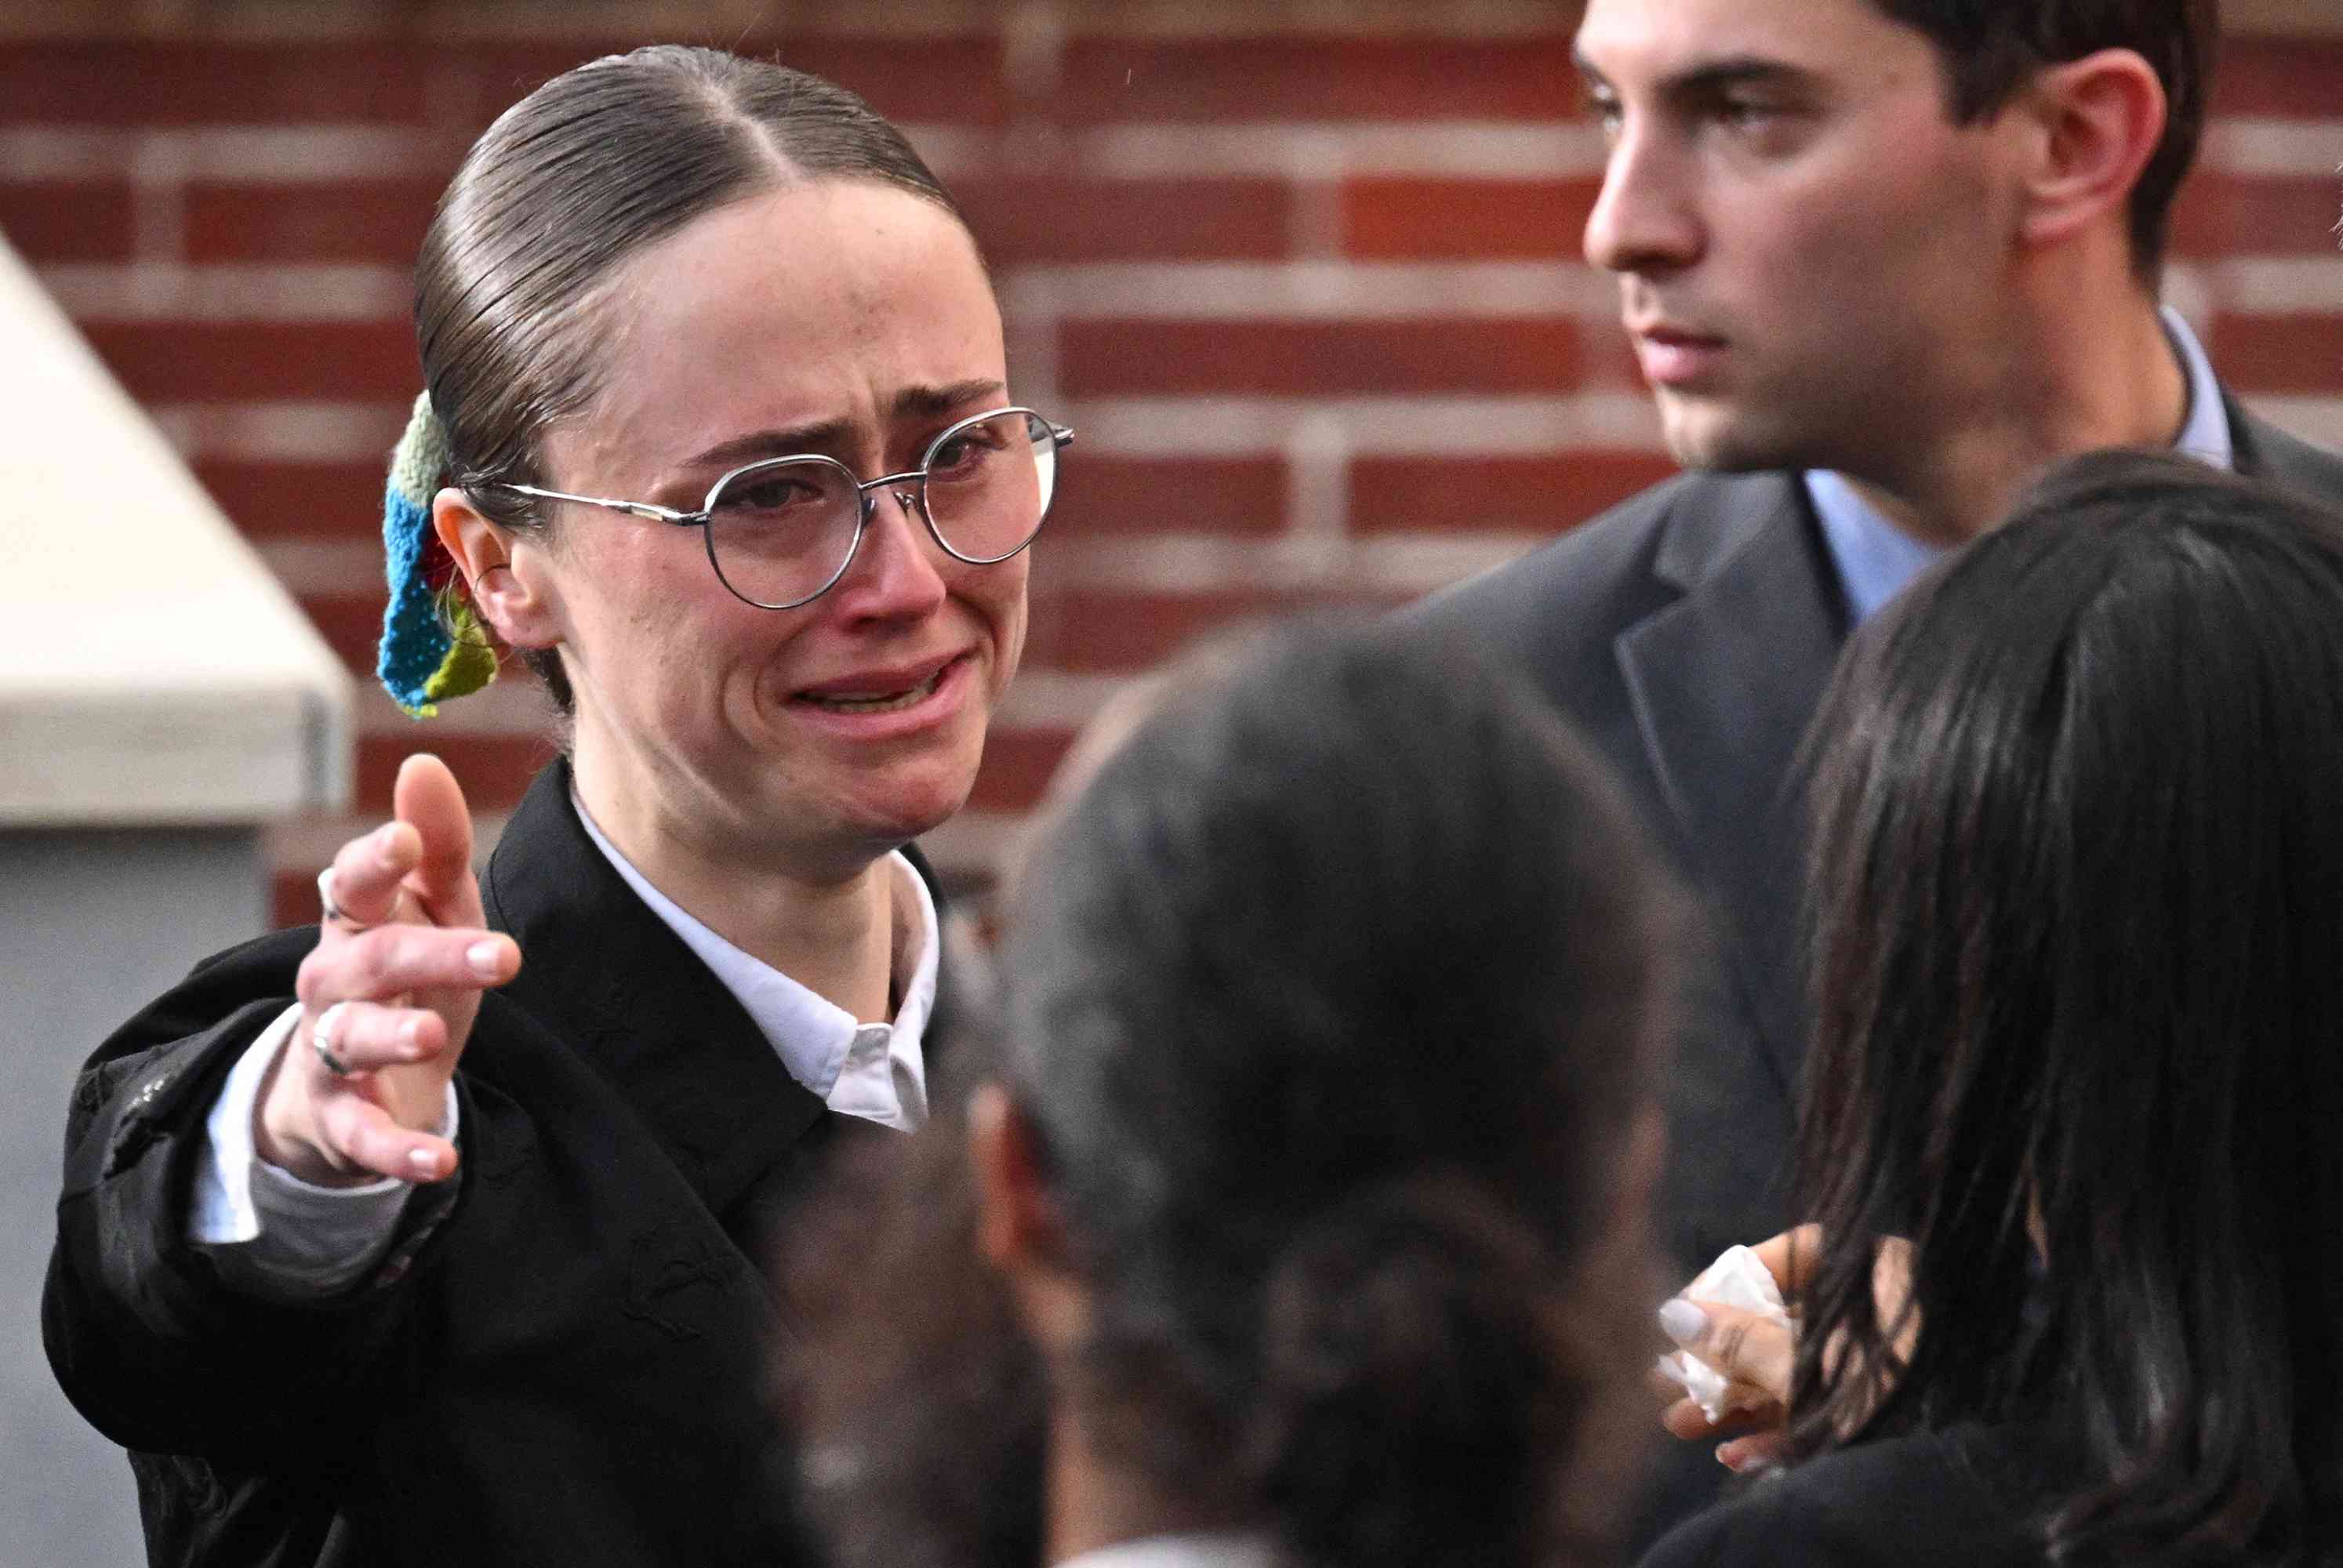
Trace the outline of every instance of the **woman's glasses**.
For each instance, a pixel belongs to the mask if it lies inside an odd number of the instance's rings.
[[[930,444],[918,468],[862,481],[842,463],[817,454],[763,459],[729,471],[714,484],[699,511],[569,494],[519,484],[498,487],[519,495],[598,506],[680,526],[700,527],[713,569],[733,595],[759,608],[788,609],[810,602],[845,576],[883,488],[920,517],[939,546],[957,559],[978,566],[1006,560],[1025,548],[1037,535],[1053,498],[1059,454],[1074,434],[1030,408],[1012,407],[971,417],[947,428]]]

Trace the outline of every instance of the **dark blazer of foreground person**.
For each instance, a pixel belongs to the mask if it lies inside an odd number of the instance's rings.
[[[1792,761],[1848,632],[1844,596],[1796,474],[1687,473],[1591,521],[1522,561],[1464,585],[1413,613],[1420,624],[1470,632],[1517,662],[1624,779],[1644,819],[1710,910],[1708,972],[1682,1020],[1670,1080],[1668,1161],[1661,1215],[1664,1241],[1688,1272],[1728,1246],[1780,1232],[1795,1218],[1785,1204],[1795,1090],[1811,1024],[1800,988],[1798,899],[1805,838]],[[2343,459],[2288,436],[2230,402],[2227,413],[2239,470],[2343,503]]]
[[[1936,568],[1856,636],[1818,717],[1812,898],[1817,1030],[1799,1124],[1799,1208],[1818,1224],[1789,1392],[1795,1469],[1664,1540],[1647,1568],[1961,1563],[2295,1565],[2336,1562],[2343,1538],[2343,516],[2171,457],[2111,453],[2055,473],[2009,523]],[[1875,1283],[1874,1258],[1886,1237],[1909,1241],[1909,1286]]]
[[[78,1081],[44,1329],[61,1382],[85,1417],[132,1452],[156,1563],[788,1562],[791,1537],[771,1482],[766,1353],[779,1321],[762,1266],[765,1244],[801,1166],[843,1121],[793,1080],[735,999],[622,880],[578,825],[564,761],[542,774],[513,818],[482,878],[488,920],[533,955],[514,982],[488,993],[458,1083],[468,1181],[433,1212],[421,1188],[393,1257],[357,1294],[319,1304],[276,1308],[223,1292],[186,1238],[187,1185],[220,1080],[262,1026],[287,1005],[313,929],[277,933],[208,960],[100,1047]],[[377,1424],[354,1422],[351,1410],[380,1404],[391,1412]]]
[[[1644,1560],[1644,1568],[2042,1568],[2042,1543],[2025,1530],[2012,1498],[2024,1498],[2037,1477],[2024,1444],[2002,1433],[1970,1428],[1946,1433],[1923,1433],[1866,1444],[1815,1462],[1744,1493],[1735,1503],[1678,1530]]]

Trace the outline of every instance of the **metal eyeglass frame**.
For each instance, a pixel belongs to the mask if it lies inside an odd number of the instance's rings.
[[[926,489],[934,454],[961,432],[1009,414],[1021,414],[1040,422],[1051,434],[1057,451],[1072,443],[1074,431],[1024,406],[1009,406],[969,417],[949,427],[928,444],[916,468],[861,481],[846,464],[825,455],[811,453],[758,459],[728,471],[712,484],[699,509],[687,512],[653,504],[571,494],[517,483],[494,487],[518,495],[590,505],[679,527],[699,527],[711,569],[733,596],[755,608],[779,611],[798,608],[820,597],[841,579],[850,567],[876,507],[875,491],[890,485],[909,484],[914,487],[895,492],[899,504],[916,512],[937,545],[954,558],[969,565],[990,565],[1010,559],[1031,546],[1050,509],[1046,503],[1031,533],[1013,548],[993,557],[970,557],[945,540],[928,507]],[[742,474],[807,462],[823,463],[842,471],[856,489],[859,505],[853,538],[835,571],[819,587],[800,598],[781,603],[768,603],[749,597],[730,582],[719,560],[709,528],[715,499]]]

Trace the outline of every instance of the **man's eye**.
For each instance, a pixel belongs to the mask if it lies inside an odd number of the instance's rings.
[[[1616,136],[1622,119],[1622,113],[1616,99],[1606,95],[1590,94],[1586,101],[1586,110],[1606,136]]]

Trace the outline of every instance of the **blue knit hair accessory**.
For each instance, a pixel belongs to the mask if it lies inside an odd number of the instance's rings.
[[[450,460],[447,443],[427,391],[417,397],[409,422],[392,457],[386,489],[383,530],[389,595],[378,653],[377,676],[396,702],[413,718],[433,718],[438,701],[469,694],[493,681],[498,666],[495,648],[465,591],[463,580],[431,524],[431,502]]]

